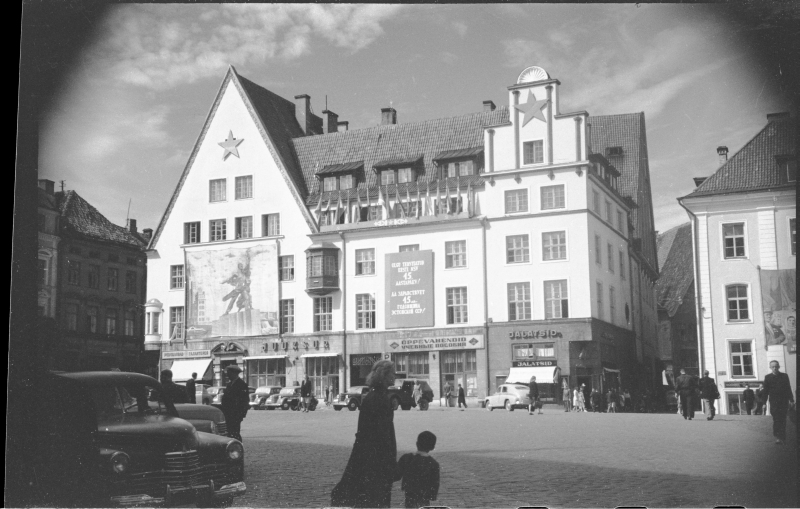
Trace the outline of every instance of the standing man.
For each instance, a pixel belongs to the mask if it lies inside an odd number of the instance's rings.
[[[449,383],[445,383],[445,406],[448,407],[450,406],[452,388]]]
[[[794,400],[788,375],[779,371],[780,365],[778,361],[772,360],[769,365],[772,373],[765,375],[762,393],[765,399],[768,397],[771,413],[773,417],[773,435],[776,437],[775,444],[784,444],[786,437],[786,421],[787,413],[790,407],[794,412]]]
[[[529,404],[529,415],[533,415],[533,411],[539,399],[539,392],[538,387],[535,376],[531,376],[529,383],[529,391],[528,396],[530,401]]]
[[[705,370],[703,373],[703,378],[700,379],[699,384],[699,388],[701,393],[701,397],[705,403],[707,410],[707,420],[713,420],[715,413],[715,400],[719,398],[719,392],[714,379],[709,376],[709,371]]]
[[[750,387],[748,383],[745,384],[745,389],[743,392],[743,398],[744,398],[747,415],[751,415],[751,411],[752,411],[755,400],[755,393]]]
[[[303,408],[303,412],[308,412],[309,404],[311,396],[312,388],[310,380],[307,374],[301,385],[301,399]]]
[[[681,413],[685,419],[692,420],[694,416],[694,395],[697,388],[697,383],[695,378],[686,374],[685,369],[680,369],[680,375],[676,380],[676,390],[679,392]]]
[[[236,365],[230,365],[226,367],[228,383],[222,397],[221,405],[226,421],[228,431],[228,435],[232,438],[243,441],[240,433],[241,427],[241,423],[245,416],[249,407],[249,401],[248,386],[239,376],[243,370]]]
[[[197,377],[197,373],[193,372],[191,377],[186,383],[186,390],[188,398],[188,402],[194,404],[196,403],[196,383],[195,381]]]
[[[570,412],[571,408],[571,391],[568,384],[564,378],[563,383],[562,392],[562,396],[565,412]]]
[[[185,388],[180,386],[173,382],[173,374],[171,370],[167,369],[161,371],[161,382],[163,390],[163,394],[164,398],[174,404],[181,403],[187,403],[188,399]]]
[[[607,393],[607,408],[606,413],[616,413],[617,403],[617,393],[612,386]]]
[[[465,393],[463,388],[461,384],[458,384],[458,406],[462,411],[466,408],[467,408],[465,397]],[[463,404],[463,409],[462,410],[461,405]]]

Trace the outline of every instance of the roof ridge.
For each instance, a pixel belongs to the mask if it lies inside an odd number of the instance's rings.
[[[706,184],[706,182],[727,166],[746,148],[750,145],[763,133],[772,126],[772,122],[768,122],[764,127],[753,136],[737,151],[730,157],[721,165],[699,186],[692,193],[702,191],[702,189]]]

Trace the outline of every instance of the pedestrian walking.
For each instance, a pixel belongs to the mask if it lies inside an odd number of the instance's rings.
[[[766,400],[763,393],[763,387],[759,387],[755,392],[756,400],[756,404],[755,415],[766,415],[766,410],[765,406]]]
[[[705,403],[707,416],[707,420],[713,420],[715,413],[715,402],[720,396],[715,380],[709,376],[709,371],[705,370],[702,377],[699,382],[700,395]]]
[[[580,411],[579,407],[578,402],[579,387],[577,387],[573,390],[572,399],[572,411],[578,412]]]
[[[793,395],[788,374],[780,372],[780,362],[773,360],[768,364],[772,372],[764,377],[763,391],[764,399],[768,398],[770,409],[773,419],[773,435],[776,437],[775,444],[784,444],[786,437],[786,420],[788,411],[795,411],[794,395]]]
[[[569,386],[565,381],[563,385],[562,396],[565,412],[570,412],[572,407],[571,402],[571,391]]]
[[[627,388],[626,388],[623,393],[622,398],[624,401],[624,406],[626,410],[624,411],[628,412],[632,412],[633,408],[633,405],[631,395]]]
[[[601,411],[602,400],[602,396],[599,391],[595,388],[593,388],[590,395],[590,402],[593,413],[597,413]]]
[[[165,400],[169,400],[172,404],[184,403],[188,403],[188,399],[185,387],[182,387],[173,382],[173,375],[172,371],[168,369],[162,370],[160,375],[162,388],[162,394]]]
[[[327,407],[329,404],[330,386],[326,386],[325,389],[325,398],[324,400]]]
[[[370,390],[361,403],[355,442],[349,459],[340,482],[335,486],[331,494],[331,505],[338,507],[355,507],[359,508],[390,507],[392,484],[395,478],[397,465],[395,429],[393,423],[394,414],[388,398],[387,388],[394,384],[395,374],[393,361],[381,360],[374,364],[366,380]]]
[[[196,383],[195,381],[197,377],[197,373],[193,372],[190,379],[186,383],[186,391],[188,399],[188,403],[196,404]]]
[[[463,388],[460,383],[459,385],[458,383],[458,408],[462,410],[468,407],[467,406],[465,398],[465,393]],[[462,403],[463,405],[463,409],[461,407]]]
[[[585,397],[584,392],[585,388],[585,384],[581,384],[579,389],[576,389],[577,393],[577,404],[579,412],[586,412],[585,403]]]
[[[744,398],[747,415],[751,415],[752,410],[755,402],[755,393],[750,387],[748,383],[745,384],[745,389],[743,392],[743,398]]]
[[[247,384],[239,376],[242,371],[242,369],[236,365],[230,365],[226,367],[226,374],[228,379],[228,383],[222,397],[221,406],[224,413],[228,431],[228,435],[232,438],[243,441],[240,433],[242,420],[244,419],[249,408],[249,393]]]
[[[418,404],[417,408],[418,410],[422,410],[422,405],[420,401],[422,395],[421,390],[420,382],[418,381],[414,384],[414,388],[412,394],[413,401]]]
[[[423,431],[418,437],[416,444],[417,452],[404,454],[399,460],[395,481],[401,481],[401,488],[405,493],[405,508],[417,508],[431,505],[430,502],[437,499],[440,482],[440,468],[438,462],[430,456],[430,452],[435,449],[436,437],[431,431]]]
[[[539,402],[539,391],[535,376],[531,376],[529,383],[529,390],[528,397],[530,401],[529,404],[529,415],[533,415],[533,410],[538,406],[539,410],[539,414],[541,414],[541,405]]]
[[[445,390],[445,395],[444,393],[445,401],[445,406],[448,407],[451,405],[452,387],[448,384],[446,383],[444,388]]]
[[[681,369],[680,374],[676,380],[676,390],[679,392],[681,413],[685,419],[692,420],[694,416],[694,398],[697,385],[695,378],[686,374],[685,369]]]
[[[312,388],[312,384],[307,374],[301,384],[301,397],[303,412],[309,412],[309,405],[311,398]]]

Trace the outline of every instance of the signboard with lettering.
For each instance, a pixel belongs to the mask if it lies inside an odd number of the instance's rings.
[[[209,348],[205,350],[195,350],[173,351],[167,351],[163,352],[162,357],[164,360],[171,359],[179,359],[202,358],[211,358],[211,352]]]
[[[556,366],[556,360],[521,360],[519,361],[512,361],[512,367],[541,367]]]
[[[745,389],[745,384],[749,385],[751,389],[759,388],[763,386],[763,381],[724,381],[724,388],[740,388]]]
[[[386,270],[385,291],[386,295],[385,316],[385,325],[387,329],[434,326],[433,263],[433,250],[428,250],[414,251],[386,254]]]
[[[554,330],[540,329],[542,330],[532,330],[512,331],[508,332],[509,339],[514,340],[520,339],[539,338],[555,338],[562,337],[562,333],[558,331]]]
[[[473,335],[475,334],[449,337],[412,338],[392,339],[385,339],[386,351],[393,352],[436,351],[441,350],[484,349],[484,339],[483,335]]]

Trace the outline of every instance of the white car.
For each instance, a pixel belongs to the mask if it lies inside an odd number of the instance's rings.
[[[527,408],[530,403],[528,396],[529,386],[519,383],[509,383],[507,384],[502,384],[494,394],[487,396],[484,402],[485,408],[491,411],[495,408],[504,408],[509,411],[512,411],[516,408]]]

